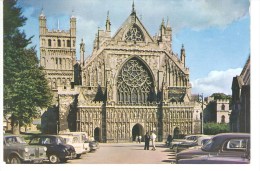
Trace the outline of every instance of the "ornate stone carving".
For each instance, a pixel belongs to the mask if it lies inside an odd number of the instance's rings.
[[[125,40],[128,41],[144,41],[144,37],[142,32],[138,26],[134,24],[135,25],[132,25],[128,31],[125,36]]]

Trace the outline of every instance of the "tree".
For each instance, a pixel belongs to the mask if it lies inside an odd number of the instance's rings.
[[[16,0],[4,0],[4,36],[3,34],[4,42],[4,110],[4,115],[10,114],[11,118],[12,132],[15,134],[19,134],[19,128],[24,125],[31,123],[33,118],[37,116],[40,108],[48,107],[51,103],[52,97],[49,87],[42,68],[38,64],[39,62],[37,58],[35,47],[26,48],[31,42],[31,38],[27,39],[25,33],[20,31],[19,28],[25,24],[26,19],[23,15],[22,17],[21,8],[16,6]]]
[[[231,95],[227,95],[223,93],[214,93],[210,96],[215,98],[214,99],[214,100],[225,99],[229,99],[230,100],[232,98]]]

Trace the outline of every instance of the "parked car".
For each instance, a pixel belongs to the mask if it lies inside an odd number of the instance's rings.
[[[246,150],[246,146],[249,144],[250,140],[250,134],[246,133],[221,133],[223,134],[218,134],[214,136],[205,144],[200,148],[196,149],[188,149],[176,154],[176,162],[177,164],[179,160],[184,159],[188,159],[204,155],[215,155],[221,157],[225,156],[226,157],[238,157],[243,156]]]
[[[63,138],[59,136],[55,135],[40,135],[36,136],[33,136],[30,140],[29,144],[32,145],[42,145],[46,147],[47,147],[47,149],[46,153],[50,162],[53,163],[65,162],[69,159],[73,159],[76,158],[76,153],[74,147],[68,144],[65,144],[65,142]]]
[[[74,137],[78,137],[77,138],[81,144],[82,143],[83,143],[84,149],[88,152],[91,150],[90,147],[88,140],[88,134],[87,136],[86,132],[65,132],[58,134],[61,135],[69,135]]]
[[[226,156],[212,155],[205,155],[188,159],[182,159],[178,161],[178,164],[250,164],[250,143],[247,143],[246,149],[243,155],[241,156],[236,156],[230,157]]]
[[[171,143],[171,149],[175,148],[176,147],[180,144],[192,144],[196,145],[196,142],[199,137],[202,137],[207,135],[201,134],[196,134],[194,135],[187,135],[183,138],[185,139],[174,139]]]
[[[213,137],[211,136],[200,136],[202,137],[198,137],[197,140],[193,141],[186,141],[176,145],[175,147],[175,151],[178,152],[185,150],[189,148],[191,149],[192,148],[199,148]]]
[[[98,149],[99,149],[99,143],[97,141],[93,140],[89,140],[88,143],[89,141],[90,151],[94,151]]]
[[[204,155],[206,156],[201,156],[189,159],[183,159],[178,161],[178,164],[250,164],[250,159],[246,158],[242,156],[234,157],[222,157],[218,156]]]
[[[48,159],[46,155],[47,148],[43,146],[33,145],[28,145],[24,139],[23,137],[16,135],[4,135],[3,139],[4,149],[4,160],[6,163],[15,164],[23,163],[27,162],[38,163],[42,163],[43,161]]]
[[[81,155],[86,153],[88,152],[90,148],[89,147],[89,143],[80,141],[79,137],[74,135],[60,135],[65,141],[65,143],[73,146],[76,152],[76,158],[80,158]]]

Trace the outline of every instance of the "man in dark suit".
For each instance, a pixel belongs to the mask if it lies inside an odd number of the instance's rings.
[[[147,131],[144,137],[145,143],[144,151],[145,150],[149,150],[149,148],[150,136],[148,132]]]

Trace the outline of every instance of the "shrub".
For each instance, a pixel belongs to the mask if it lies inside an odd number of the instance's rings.
[[[214,135],[216,134],[229,132],[229,125],[225,123],[216,123],[208,122],[210,123],[205,123],[204,126],[204,134],[209,135]]]

